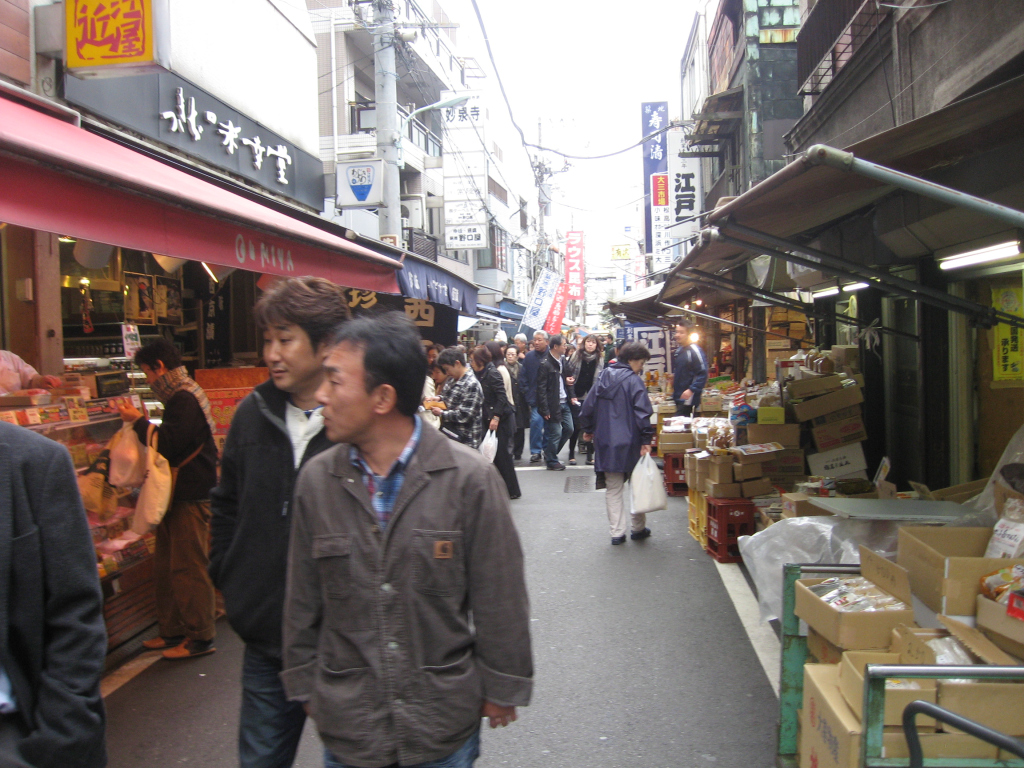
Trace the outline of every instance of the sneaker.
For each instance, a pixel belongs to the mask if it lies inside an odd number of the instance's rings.
[[[186,636],[165,637],[159,636],[145,641],[142,644],[145,649],[150,650],[162,650],[175,647],[181,644],[186,638]]]
[[[646,539],[652,535],[651,530],[645,527],[643,530],[630,533],[630,539],[634,541]]]
[[[611,537],[611,545],[620,545],[625,544],[627,536],[623,535],[618,537]]]
[[[551,471],[563,471],[566,469],[565,465],[560,462],[552,465],[547,465],[547,469]]]
[[[530,463],[539,463],[541,460],[541,454],[532,454],[530,458]]]
[[[187,639],[176,647],[166,650],[162,654],[164,658],[175,660],[195,657],[214,653],[216,649],[213,644],[214,640],[201,641],[197,640]]]

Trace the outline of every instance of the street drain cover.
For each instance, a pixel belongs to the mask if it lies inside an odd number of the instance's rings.
[[[595,478],[591,475],[579,477],[567,477],[565,482],[564,493],[585,493],[595,491]]]

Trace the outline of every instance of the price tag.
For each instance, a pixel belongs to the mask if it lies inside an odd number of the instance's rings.
[[[67,409],[70,422],[80,423],[89,421],[88,411],[80,397],[65,397],[64,400]]]

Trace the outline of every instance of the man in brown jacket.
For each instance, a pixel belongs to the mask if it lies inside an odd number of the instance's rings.
[[[480,718],[488,717],[493,728],[516,720],[516,707],[529,704],[533,673],[522,553],[500,475],[478,452],[424,428],[417,414],[427,364],[416,328],[401,312],[352,320],[340,328],[325,361],[326,379],[318,393],[328,437],[339,444],[306,463],[295,489],[284,620],[284,685],[290,700],[304,701],[326,747],[325,768],[382,768],[386,766],[469,768],[478,755]]]

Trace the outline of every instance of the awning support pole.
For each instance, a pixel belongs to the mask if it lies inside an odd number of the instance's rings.
[[[808,162],[858,174],[892,186],[957,207],[965,208],[991,217],[1024,230],[1024,212],[1014,209],[908,174],[858,158],[851,153],[820,144],[811,146],[804,154]]]
[[[988,328],[999,322],[1024,329],[1024,318],[1019,317],[987,307],[885,272],[844,260],[801,244],[794,243],[732,222],[722,222],[719,226],[774,246],[779,250],[768,248],[762,245],[735,238],[718,231],[716,236],[723,240],[753,251],[767,253],[806,267],[823,271],[851,280],[866,280],[878,287],[943,309],[973,316],[981,324]],[[809,259],[792,255],[790,250],[806,255]]]

